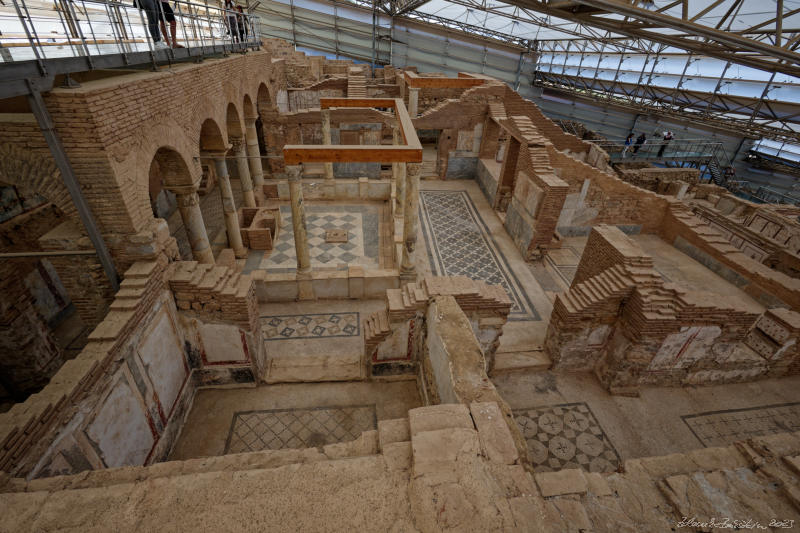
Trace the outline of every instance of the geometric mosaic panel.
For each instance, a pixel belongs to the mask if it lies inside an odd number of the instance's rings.
[[[541,320],[537,312],[503,254],[465,191],[427,191],[420,191],[420,219],[433,274],[441,276],[462,276],[503,287],[512,301],[510,320]]]
[[[340,313],[327,313],[296,315],[262,316],[261,319],[263,336],[265,341],[299,339],[310,339],[334,337],[360,336],[360,327],[359,312],[342,312]]]
[[[514,417],[526,440],[530,459],[536,472],[546,472],[572,468],[581,468],[589,472],[612,472],[618,470],[620,458],[586,403],[580,402],[527,409],[513,410]]]
[[[356,440],[365,431],[377,429],[375,404],[359,406],[267,410],[239,412],[234,413],[224,453],[238,453],[267,450],[306,448]]]
[[[724,446],[753,437],[783,432],[791,432],[800,431],[800,402],[741,409],[734,409],[700,413],[681,417],[702,444],[707,447]]]

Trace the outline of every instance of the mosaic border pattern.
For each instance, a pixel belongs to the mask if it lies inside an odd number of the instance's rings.
[[[262,322],[263,331],[262,335],[265,341],[273,341],[349,337],[360,337],[360,312],[338,312],[336,313],[317,313],[286,315],[263,315],[259,317]],[[295,324],[287,324],[273,335],[268,335],[266,329],[270,327],[278,328],[288,318],[299,318],[296,322],[308,330],[309,335],[294,335],[298,328],[290,327]],[[322,324],[333,324],[337,326],[346,314],[356,317],[354,322],[341,327],[342,333],[326,334],[330,326],[323,326]],[[326,317],[325,321],[314,317]],[[284,328],[293,330],[286,333]],[[317,323],[311,328],[311,323]]]
[[[738,409],[723,410],[704,412],[680,416],[689,429],[703,446],[708,447],[729,445],[736,441],[758,436],[762,436],[776,433],[800,430],[800,402],[774,404]],[[741,416],[736,416],[764,410],[763,416]],[[781,411],[789,410],[788,416],[796,421],[787,420],[787,414]]]
[[[434,196],[458,196],[463,203],[464,212],[460,214],[463,221],[474,226],[476,231],[480,236],[480,242],[485,246],[485,253],[492,261],[494,265],[479,265],[484,270],[493,270],[492,275],[500,279],[513,304],[508,320],[542,320],[511,267],[507,259],[500,250],[466,190],[450,191],[422,190],[420,194],[420,202],[419,207],[421,224],[432,272],[436,275],[464,275],[473,279],[491,282],[481,277],[472,275],[442,255],[441,245],[446,239],[436,234],[436,226],[432,223],[430,211]]]

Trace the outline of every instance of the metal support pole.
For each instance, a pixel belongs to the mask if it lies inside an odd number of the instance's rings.
[[[114,292],[119,289],[119,278],[111,256],[107,248],[87,202],[84,197],[74,172],[55,129],[51,118],[40,93],[32,80],[28,80],[29,89],[28,102],[33,113],[46,140],[67,189],[90,239],[94,246],[99,260]]]

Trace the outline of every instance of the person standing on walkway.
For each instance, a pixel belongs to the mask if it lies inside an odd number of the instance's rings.
[[[633,143],[634,135],[633,133],[630,133],[627,137],[624,143],[624,147],[622,151],[622,158],[626,158],[626,153],[630,147]]]
[[[161,36],[159,30],[159,6],[160,0],[134,0],[133,5],[139,9],[144,11],[147,19],[147,26],[155,48],[167,48],[170,46],[161,40]]]
[[[184,48],[176,42],[176,19],[173,10],[167,1],[163,0],[160,0],[159,5],[160,5],[159,18],[161,31],[167,44],[173,48]],[[170,29],[169,35],[171,36],[171,39],[167,37],[166,23],[169,23]]]
[[[225,0],[224,4],[226,25],[229,33],[234,43],[239,42],[239,30],[237,21],[236,4],[233,0]]]
[[[248,33],[247,28],[247,21],[246,21],[243,9],[241,5],[237,5],[236,9],[238,14],[237,16],[237,20],[239,32],[240,42],[246,42]]]
[[[638,153],[638,152],[642,145],[646,144],[646,135],[643,133],[636,139],[633,151],[634,154]]]
[[[670,131],[666,131],[668,132],[665,132],[663,137],[663,141],[658,153],[658,157],[662,157],[666,148],[670,141],[674,138],[672,132]]]

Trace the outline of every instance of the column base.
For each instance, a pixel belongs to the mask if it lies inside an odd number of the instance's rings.
[[[247,257],[248,253],[248,249],[246,248],[241,248],[239,249],[234,249],[234,254],[237,259],[243,259]]]
[[[401,269],[399,274],[400,280],[408,282],[415,282],[417,278],[417,274],[416,269],[409,269],[407,270]]]
[[[297,272],[296,277],[298,288],[298,300],[302,301],[307,300],[315,300],[316,298],[313,286],[312,274],[309,270],[308,272]]]
[[[257,207],[254,191],[250,190],[248,191],[243,191],[243,199],[245,207]]]

